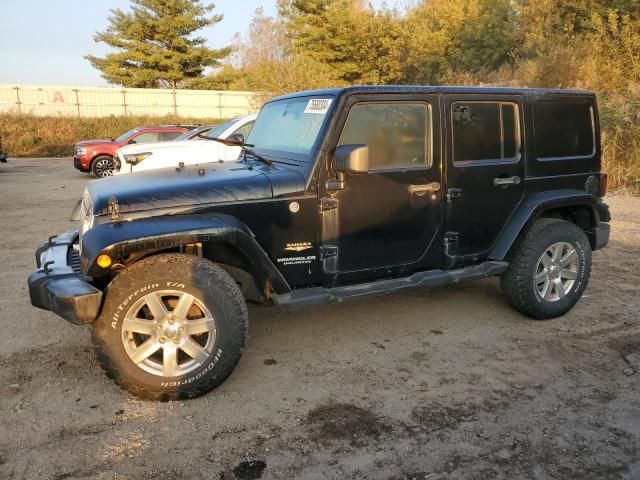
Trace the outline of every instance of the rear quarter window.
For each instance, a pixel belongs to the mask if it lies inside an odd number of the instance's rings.
[[[593,107],[590,101],[579,102],[575,101],[544,101],[534,102],[533,110],[536,156],[538,160],[553,160],[591,158],[595,155],[595,124]]]

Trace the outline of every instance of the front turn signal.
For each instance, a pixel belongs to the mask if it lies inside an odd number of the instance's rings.
[[[98,257],[96,261],[97,265],[102,268],[105,269],[110,267],[112,263],[112,260],[109,255],[103,254],[99,256]]]

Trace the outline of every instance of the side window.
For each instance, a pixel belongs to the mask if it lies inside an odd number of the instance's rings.
[[[369,160],[371,169],[382,168],[430,167],[432,162],[431,153],[431,134],[432,126],[430,105],[426,103],[395,102],[393,103],[362,103],[356,104],[351,108],[339,141],[337,145],[356,144],[366,144],[369,148]]]
[[[256,121],[250,121],[245,124],[234,131],[232,134],[242,134],[245,140],[248,138],[249,134],[251,131],[255,122]]]
[[[554,101],[540,101],[533,104],[536,155],[538,159],[547,160],[569,158],[592,157],[595,153],[595,134],[593,109],[590,103],[585,103]]]
[[[161,136],[160,141],[169,141],[173,140],[182,135],[183,132],[164,132],[159,135]]]
[[[516,104],[505,102],[454,102],[452,108],[453,156],[454,164],[469,162],[481,162],[512,161],[518,158],[520,141],[519,136],[519,123],[518,108]]]
[[[157,142],[159,141],[159,133],[157,132],[144,132],[146,133],[141,133],[141,134],[134,137],[129,143],[133,143],[138,144],[142,143]]]

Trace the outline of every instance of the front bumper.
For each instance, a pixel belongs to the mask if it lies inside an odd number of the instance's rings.
[[[78,239],[78,230],[71,230],[51,239],[36,250],[36,261],[38,270],[30,275],[28,281],[32,306],[51,311],[68,321],[75,324],[85,324],[93,322],[98,316],[102,300],[102,292],[89,283],[87,278],[80,273],[78,252],[73,248]]]
[[[86,157],[80,157],[74,156],[74,167],[79,170],[86,173],[86,172],[90,172],[90,164]]]
[[[132,170],[132,165],[125,161],[121,153],[118,152],[117,156],[114,159],[114,175],[118,175],[123,174],[132,173],[133,169]]]

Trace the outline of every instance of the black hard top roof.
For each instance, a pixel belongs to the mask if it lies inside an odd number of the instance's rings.
[[[376,93],[386,94],[399,93],[433,93],[464,94],[525,95],[540,96],[549,95],[592,96],[596,95],[591,91],[583,90],[555,89],[527,88],[497,87],[488,87],[482,86],[478,87],[462,86],[426,86],[404,85],[364,85],[360,86],[353,86],[302,91],[284,95],[272,99],[277,100],[307,96],[316,96],[329,95],[337,97],[345,94]]]

